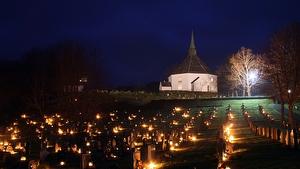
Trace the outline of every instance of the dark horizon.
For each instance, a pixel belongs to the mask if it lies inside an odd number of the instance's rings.
[[[267,45],[269,39],[273,33],[290,23],[300,21],[300,15],[296,10],[300,4],[297,0],[283,1],[252,1],[247,3],[238,1],[217,2],[213,1],[189,1],[163,1],[148,2],[134,1],[127,2],[119,1],[107,1],[103,0],[84,3],[80,1],[48,1],[38,2],[34,1],[18,2],[3,2],[0,13],[2,24],[0,33],[1,37],[0,59],[11,60],[17,59],[33,48],[45,48],[62,41],[69,40],[74,40],[96,49],[100,58],[99,64],[106,72],[110,84],[117,86],[137,85],[165,79],[167,71],[184,59],[189,45],[191,32],[194,31],[197,50],[200,57],[213,71],[224,62],[229,55],[235,52],[242,46],[253,49],[255,53],[262,52]]]

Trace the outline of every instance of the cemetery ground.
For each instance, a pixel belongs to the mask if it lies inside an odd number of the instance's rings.
[[[55,168],[80,168],[80,160],[75,160],[66,156],[69,154],[79,159],[83,151],[91,154],[89,161],[90,168],[115,168],[130,169],[135,164],[137,168],[154,169],[162,168],[167,169],[285,169],[295,169],[300,168],[300,149],[295,149],[291,143],[291,138],[287,129],[281,127],[280,105],[274,103],[273,99],[266,97],[248,97],[246,98],[215,98],[193,99],[156,100],[144,105],[124,105],[120,107],[114,106],[115,111],[98,113],[81,127],[76,124],[84,121],[80,119],[74,121],[57,114],[40,119],[24,114],[12,126],[20,124],[16,129],[7,128],[9,137],[12,143],[6,143],[6,145],[13,144],[17,141],[16,133],[23,133],[18,130],[33,131],[36,141],[39,137],[37,133],[42,131],[50,146],[49,155],[43,164],[48,164]],[[20,165],[29,162],[27,159],[38,159],[40,143],[36,148],[28,148],[32,153],[26,155],[25,161],[16,155],[11,155],[16,159],[20,158]],[[300,122],[300,111],[295,107],[295,121]],[[11,162],[2,166],[15,166],[19,163]],[[67,149],[76,141],[76,148]],[[95,137],[87,137],[85,133],[91,134]]]
[[[279,169],[283,168],[294,169],[299,168],[300,164],[299,157],[300,159],[300,151],[281,144],[277,141],[272,140],[263,136],[258,136],[252,131],[251,131],[240,110],[236,109],[232,109],[233,114],[235,118],[233,120],[233,132],[236,139],[233,143],[235,148],[235,152],[232,155],[227,164],[230,168],[257,169]],[[263,121],[263,119],[260,120]]]
[[[188,169],[213,168],[217,168],[218,158],[217,141],[219,137],[220,129],[226,118],[226,110],[230,104],[231,108],[231,111],[234,117],[232,121],[233,125],[232,130],[235,140],[233,141],[234,151],[224,163],[224,168],[239,169],[296,169],[300,168],[300,149],[296,150],[279,142],[280,141],[273,140],[264,136],[260,136],[251,130],[241,111],[241,105],[244,104],[248,112],[258,125],[267,126],[269,124],[263,115],[259,111],[258,107],[259,105],[263,106],[268,113],[273,117],[274,122],[269,125],[280,126],[280,106],[267,99],[248,99],[232,100],[212,103],[222,105],[217,108],[217,118],[212,123],[207,130],[200,132],[199,141],[189,145],[185,145],[184,151],[172,152],[173,158],[167,162],[163,168]],[[295,109],[295,116],[298,121],[299,111]],[[201,103],[197,104],[203,106],[208,106],[207,103]],[[194,109],[198,109],[195,106]]]
[[[223,120],[225,116],[225,111],[221,110],[216,110],[216,118],[212,120],[211,124],[206,129],[201,128],[197,136],[198,140],[189,144],[185,145],[181,148],[172,152],[172,158],[167,162],[163,168],[170,169],[187,169],[192,168],[190,169],[211,168],[217,168],[218,161],[217,154],[217,149],[216,149],[218,138],[220,128]],[[200,108],[193,108],[192,111]]]

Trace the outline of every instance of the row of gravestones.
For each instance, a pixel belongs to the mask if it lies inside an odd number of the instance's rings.
[[[255,125],[246,111],[243,112],[245,120],[247,121],[250,128],[256,135],[263,136],[268,138],[279,142],[283,144],[291,147],[298,148],[298,146],[300,143],[300,139],[298,135],[300,128],[292,129],[281,128],[277,127],[261,126]]]

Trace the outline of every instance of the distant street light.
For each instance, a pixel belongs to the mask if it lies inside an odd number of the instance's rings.
[[[290,94],[292,92],[291,89],[288,89],[288,93]]]

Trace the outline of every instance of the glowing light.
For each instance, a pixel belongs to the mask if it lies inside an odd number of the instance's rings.
[[[254,70],[252,71],[250,71],[249,75],[248,73],[248,77],[251,82],[255,82],[257,80],[258,76],[258,72]]]
[[[174,110],[177,112],[181,111],[183,109],[179,107],[175,107]]]
[[[52,118],[46,118],[45,121],[48,125],[53,125],[54,119]]]
[[[111,154],[112,159],[113,158],[117,158],[117,156],[113,154]]]
[[[191,142],[192,141],[196,141],[197,140],[196,136],[191,136],[193,137],[190,137]]]
[[[230,125],[226,127],[225,128],[224,133],[228,135],[230,134],[230,130],[231,126]]]
[[[86,142],[86,146],[90,146],[90,142]]]
[[[118,133],[119,132],[118,129],[114,128],[113,127],[113,131],[114,133]]]
[[[63,166],[65,165],[65,162],[64,161],[60,161],[60,165]]]
[[[224,153],[223,152],[222,161],[227,161],[228,159],[228,157],[226,153]]]
[[[182,116],[182,117],[187,118],[190,116],[188,113],[184,113]]]
[[[56,143],[55,146],[55,152],[58,152],[62,150],[60,145]]]
[[[290,94],[292,92],[291,89],[288,89],[288,93]]]
[[[158,165],[153,162],[151,162],[148,164],[148,168],[151,169],[155,169],[157,166]]]
[[[17,138],[18,137],[14,134],[11,135],[11,140],[16,140]]]
[[[229,119],[234,119],[234,117],[232,113],[227,114],[229,115]]]
[[[233,142],[235,138],[233,137],[235,136],[230,135],[228,140],[231,144]]]
[[[25,118],[24,119],[28,117],[26,114],[23,114],[22,113],[21,118]]]
[[[173,120],[172,124],[174,125],[178,125],[178,122],[174,120]]]
[[[24,156],[23,155],[20,159],[20,161],[26,161],[26,157]]]
[[[60,128],[58,130],[58,134],[61,135],[65,132]]]
[[[22,150],[23,148],[21,145],[21,143],[18,143],[15,147],[16,150]],[[3,142],[2,143],[3,145]]]
[[[125,129],[120,126],[117,126],[113,128],[113,132],[116,133],[120,133],[118,132],[124,130]]]
[[[35,121],[30,121],[30,124],[36,125],[38,123]]]
[[[154,129],[151,124],[148,128],[149,131],[152,131]]]
[[[96,118],[98,121],[101,117],[101,116],[98,112],[98,114],[96,114]]]
[[[88,165],[90,167],[94,166],[93,162],[89,162]]]

